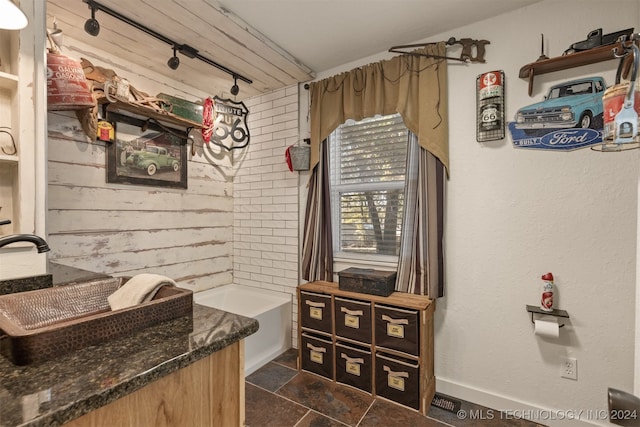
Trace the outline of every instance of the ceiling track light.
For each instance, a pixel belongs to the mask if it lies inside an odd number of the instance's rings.
[[[91,18],[86,21],[84,25],[84,28],[87,33],[93,36],[97,36],[98,35],[100,30],[100,26],[99,22],[95,19],[95,15],[96,9],[90,5],[91,9]]]
[[[239,87],[237,84],[237,76],[235,75],[233,75],[234,81],[234,85],[231,87],[230,92],[233,96],[236,96],[239,92]]]
[[[95,11],[99,10],[123,22],[128,24],[149,35],[169,45],[173,46],[174,50],[174,56],[170,58],[167,64],[170,68],[174,69],[178,68],[179,62],[179,58],[175,55],[177,51],[190,58],[195,58],[212,66],[234,77],[234,82],[239,79],[249,84],[253,84],[253,81],[210,59],[199,54],[197,49],[185,44],[181,44],[107,7],[93,0],[83,0],[92,11],[92,17],[85,24],[85,32],[97,37],[100,27],[98,22],[95,18]],[[240,92],[235,83],[231,93],[236,88],[236,93]],[[171,65],[175,64],[175,68]]]
[[[167,63],[168,67],[174,70],[175,70],[179,67],[180,63],[180,59],[176,56],[176,48],[174,45],[173,50],[173,57],[170,58]]]

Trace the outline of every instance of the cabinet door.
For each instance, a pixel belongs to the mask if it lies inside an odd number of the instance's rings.
[[[376,347],[383,347],[417,356],[419,355],[420,340],[419,321],[419,311],[387,306],[376,304],[374,309],[375,313],[375,337]]]
[[[349,339],[363,343],[371,344],[372,329],[371,320],[371,303],[367,302],[335,297],[334,300],[334,312],[336,336]]]
[[[300,297],[301,325],[303,328],[323,332],[328,334],[332,334],[332,323],[331,296],[327,295],[302,291]]]

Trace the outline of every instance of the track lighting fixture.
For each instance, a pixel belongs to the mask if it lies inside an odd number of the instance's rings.
[[[103,12],[173,47],[174,52],[173,57],[168,60],[167,65],[174,70],[178,68],[180,61],[176,54],[177,51],[189,58],[194,58],[206,63],[234,77],[234,84],[231,89],[231,93],[236,96],[239,92],[239,88],[236,81],[239,79],[249,84],[253,83],[251,80],[220,64],[200,54],[198,50],[188,45],[179,43],[149,28],[94,0],[82,0],[91,10],[91,18],[86,21],[84,27],[86,32],[93,36],[97,36],[100,30],[100,25],[95,18],[95,14],[96,10]],[[2,1],[6,0],[0,0],[0,6]]]
[[[86,21],[84,27],[85,31],[89,34],[93,36],[97,36],[98,35],[100,30],[100,26],[99,22],[95,19],[95,13],[96,9],[95,8],[91,6],[91,18]]]
[[[176,56],[176,48],[174,45],[173,50],[173,57],[170,58],[167,63],[168,67],[174,70],[175,70],[179,67],[180,63],[180,59]]]
[[[22,10],[10,0],[0,0],[0,29],[15,30],[19,30],[25,28],[28,24],[28,19]]]
[[[230,92],[233,96],[236,96],[239,92],[239,87],[237,84],[237,76],[235,75],[233,75],[234,81],[234,85],[231,87]]]

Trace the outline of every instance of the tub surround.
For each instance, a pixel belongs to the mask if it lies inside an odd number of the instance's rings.
[[[280,355],[291,348],[292,299],[290,294],[276,292],[258,288],[231,284],[215,288],[194,294],[194,302],[206,306],[238,314],[256,319],[260,325],[260,330],[245,340],[245,375],[249,375],[269,361]]]
[[[253,319],[212,308],[194,304],[193,317],[185,316],[104,344],[85,348],[54,360],[28,366],[16,366],[4,357],[0,357],[0,427],[21,425],[28,426],[61,425],[82,416],[89,417],[100,408],[105,409],[150,390],[155,386],[166,389],[160,384],[195,368],[210,375],[204,377],[202,387],[217,388],[218,375],[225,376],[225,371],[234,371],[231,366],[217,366],[225,363],[240,362],[243,356],[243,339],[258,330],[258,322]],[[109,413],[132,420],[140,419],[137,414],[110,410]],[[241,364],[231,378],[224,381],[243,382]],[[208,410],[208,417],[225,416],[220,406]],[[238,408],[243,392],[235,396],[221,396],[221,398],[232,398]],[[54,278],[64,277],[63,281],[69,281],[71,275],[59,270]],[[159,405],[170,405],[171,401],[162,395]],[[183,396],[192,401],[200,401],[200,395]],[[145,395],[144,401],[149,409],[155,404]],[[75,281],[88,278],[82,271]],[[173,410],[168,406],[165,415]],[[202,405],[214,405],[203,401]],[[199,368],[206,365],[206,371]]]

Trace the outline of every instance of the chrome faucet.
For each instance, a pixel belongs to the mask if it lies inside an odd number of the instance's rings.
[[[4,237],[0,237],[0,248],[6,245],[17,242],[28,242],[32,243],[36,246],[38,254],[39,253],[50,251],[50,249],[46,241],[42,238],[36,235],[30,234],[17,234],[13,235],[9,235]]]

